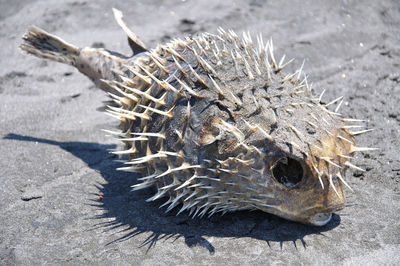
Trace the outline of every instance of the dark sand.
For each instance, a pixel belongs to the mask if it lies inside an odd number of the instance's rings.
[[[0,264],[30,264],[177,265],[343,264],[350,265],[400,264],[400,133],[400,1],[313,1],[309,0],[287,1],[226,1],[218,0],[194,1],[106,1],[0,0],[0,207]],[[366,120],[368,127],[377,129],[358,138],[360,146],[378,147],[380,151],[358,154],[355,163],[368,170],[364,173],[356,171],[348,174],[347,179],[356,192],[348,193],[348,206],[325,227],[314,228],[286,221],[261,212],[240,212],[204,219],[192,219],[185,214],[176,216],[158,208],[160,202],[146,203],[150,190],[130,192],[130,185],[137,183],[135,175],[114,171],[118,164],[108,152],[117,143],[100,130],[117,124],[110,118],[97,110],[107,98],[89,80],[68,66],[22,55],[18,50],[22,35],[30,25],[35,24],[79,46],[102,45],[109,49],[130,54],[124,34],[114,21],[111,9],[113,5],[123,11],[128,22],[139,36],[152,47],[173,38],[206,31],[215,33],[218,26],[240,32],[262,33],[264,39],[273,38],[278,58],[286,52],[287,58],[296,58],[290,69],[298,68],[305,58],[305,70],[317,93],[326,88],[325,101],[344,95],[345,102],[341,110],[344,115]]]

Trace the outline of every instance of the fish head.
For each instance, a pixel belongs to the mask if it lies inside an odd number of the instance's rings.
[[[240,198],[243,209],[253,208],[277,215],[286,219],[316,226],[322,226],[328,223],[331,219],[333,212],[340,210],[345,207],[345,194],[344,185],[348,186],[344,178],[349,162],[354,154],[355,146],[355,141],[352,135],[340,118],[327,112],[318,114],[318,118],[327,122],[318,126],[316,121],[311,122],[310,115],[304,114],[285,118],[284,122],[271,134],[264,128],[270,128],[270,125],[257,124],[248,121],[240,122],[241,118],[234,124],[215,116],[207,122],[198,141],[214,151],[208,150],[206,154],[215,154],[218,165],[214,166],[223,185],[223,191],[227,190],[229,194],[227,201],[232,202]],[[315,131],[310,130],[308,121],[315,126]]]
[[[269,196],[265,200],[266,206],[261,204],[257,206],[258,209],[275,214],[286,219],[317,226],[322,226],[328,223],[331,219],[333,212],[341,210],[345,205],[345,195],[343,179],[346,169],[338,164],[344,163],[331,159],[328,162],[320,158],[324,156],[315,153],[301,151],[297,148],[289,145],[276,145],[264,158],[265,167],[264,172],[265,186],[262,191]],[[325,156],[327,160],[332,157]],[[326,150],[330,147],[324,147]],[[324,151],[317,150],[320,153]]]

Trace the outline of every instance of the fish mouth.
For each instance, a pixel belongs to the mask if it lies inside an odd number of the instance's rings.
[[[332,218],[332,213],[316,213],[316,214],[309,218],[308,223],[315,226],[323,226],[327,224]]]

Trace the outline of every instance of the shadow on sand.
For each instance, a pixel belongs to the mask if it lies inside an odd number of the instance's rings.
[[[115,145],[104,145],[96,143],[80,142],[61,142],[9,133],[4,139],[42,143],[58,146],[84,161],[91,168],[99,171],[105,180],[106,184],[96,184],[99,193],[91,197],[91,206],[102,209],[104,214],[92,217],[101,221],[95,225],[95,229],[102,228],[108,231],[116,230],[118,238],[109,244],[129,239],[143,233],[150,232],[152,233],[140,246],[149,249],[161,240],[184,238],[186,244],[190,247],[198,245],[207,249],[212,255],[215,251],[215,247],[203,236],[228,237],[238,238],[249,237],[266,241],[270,246],[270,242],[279,242],[282,249],[284,242],[292,242],[297,249],[298,240],[304,248],[308,247],[303,237],[312,234],[319,234],[323,236],[323,232],[331,230],[341,224],[339,215],[334,215],[332,221],[322,227],[313,227],[284,220],[272,215],[258,211],[245,211],[230,213],[223,216],[215,215],[210,218],[193,219],[184,212],[176,217],[176,210],[165,214],[165,208],[160,209],[159,206],[165,201],[161,200],[149,203],[145,200],[153,195],[154,191],[148,189],[132,192],[130,187],[137,183],[135,174],[114,170],[121,165],[112,159],[113,155],[108,154],[110,149],[115,149]],[[114,220],[104,222],[105,218]]]

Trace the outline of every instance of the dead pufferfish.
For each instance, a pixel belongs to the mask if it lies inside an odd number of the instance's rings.
[[[343,97],[326,104],[321,102],[321,97],[314,97],[301,68],[290,74],[283,74],[285,55],[279,62],[274,57],[272,40],[264,44],[260,34],[255,44],[248,33],[239,38],[233,31],[218,30],[218,34],[205,33],[196,37],[188,37],[183,40],[177,39],[149,50],[126,24],[120,11],[114,10],[115,19],[128,36],[128,40],[134,54],[131,58],[104,49],[78,48],[36,27],[32,27],[23,37],[22,51],[32,55],[72,65],[91,79],[114,100],[115,104],[108,106],[108,113],[120,121],[120,131],[107,131],[123,142],[127,149],[113,153],[127,156],[126,166],[119,169],[142,173],[141,183],[133,186],[134,190],[155,186],[158,190],[148,201],[169,197],[162,206],[168,206],[166,212],[180,205],[178,214],[187,209],[193,216],[240,210],[256,209],[294,221],[319,226],[329,223],[333,212],[343,208],[345,201],[344,184],[350,188],[344,179],[347,168],[361,169],[350,162],[355,152],[372,149],[356,147],[354,136],[370,130],[354,131],[362,120],[341,117],[338,112]],[[333,104],[338,104],[334,110],[329,109]]]

